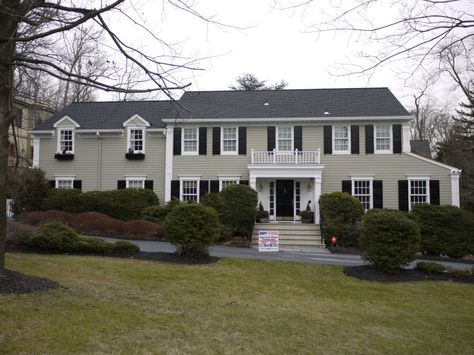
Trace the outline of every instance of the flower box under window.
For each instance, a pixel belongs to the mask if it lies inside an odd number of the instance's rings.
[[[55,159],[60,160],[73,160],[74,158],[74,154],[68,153],[65,154],[61,153],[56,153],[55,155]]]
[[[126,153],[125,156],[126,159],[131,160],[144,160],[145,156],[145,154],[143,153]]]

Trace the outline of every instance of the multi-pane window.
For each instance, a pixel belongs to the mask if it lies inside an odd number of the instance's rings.
[[[358,198],[361,202],[365,210],[369,210],[369,209],[373,208],[372,182],[372,180],[367,180],[357,179],[352,181],[352,195]]]
[[[410,209],[417,204],[425,204],[430,203],[429,198],[429,180],[424,179],[422,180],[409,180],[409,193]]]
[[[60,135],[59,140],[60,138],[59,144],[60,152],[63,153],[69,152],[73,153],[73,130],[60,130]]]
[[[195,128],[184,128],[183,131],[183,153],[197,153],[198,149],[198,130]]]
[[[65,179],[60,178],[56,179],[56,185],[55,187],[59,189],[73,189],[73,179]]]
[[[181,183],[181,200],[184,201],[194,201],[198,202],[199,192],[198,188],[199,184],[199,180],[182,180]]]
[[[386,125],[388,126],[375,126],[375,151],[386,152],[392,151],[391,150],[391,126]]]
[[[228,153],[237,153],[237,128],[233,127],[234,128],[225,127],[223,128],[222,129],[222,152],[223,154]]]
[[[333,139],[333,149],[334,153],[348,153],[349,151],[349,127],[347,126],[335,126],[333,130],[334,134]]]
[[[220,191],[228,186],[236,184],[239,184],[239,179],[220,179]]]
[[[126,180],[126,187],[129,189],[143,189],[144,187],[145,179],[141,178],[130,178]]]
[[[130,129],[130,149],[132,149],[134,153],[135,152],[143,152],[144,150],[144,140],[143,136],[144,134],[144,130],[142,129]]]
[[[277,150],[280,151],[292,151],[293,149],[293,131],[292,127],[278,127],[277,132],[278,130],[277,139]]]

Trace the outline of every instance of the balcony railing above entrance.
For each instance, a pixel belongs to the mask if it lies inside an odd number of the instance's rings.
[[[254,151],[252,148],[251,153],[251,164],[316,164],[320,164],[320,150],[314,151],[298,151],[297,149],[293,151],[276,151],[275,149],[272,151]]]

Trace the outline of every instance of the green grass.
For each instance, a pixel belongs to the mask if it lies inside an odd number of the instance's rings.
[[[390,284],[364,282],[345,276],[340,267],[297,263],[224,259],[214,265],[192,266],[138,260],[75,256],[53,256],[26,254],[7,254],[7,267],[25,273],[54,279],[66,288],[40,293],[21,295],[0,295],[0,353],[114,353],[119,354],[144,353],[182,354],[186,353],[251,354],[288,354],[292,353],[325,354],[373,354],[377,353],[392,354],[471,354],[474,348],[474,286],[447,282],[421,282]]]

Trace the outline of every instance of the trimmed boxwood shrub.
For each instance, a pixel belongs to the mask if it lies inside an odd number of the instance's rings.
[[[73,213],[81,212],[79,204],[78,197],[81,193],[81,191],[77,189],[49,189],[46,196],[43,201],[41,207],[43,211],[51,210],[55,210]]]
[[[173,198],[172,200],[168,202],[165,206],[155,205],[145,208],[141,210],[141,218],[159,224],[163,224],[165,220],[167,215],[170,213],[173,208],[181,203],[178,199]]]
[[[409,217],[414,220],[420,227],[421,231],[421,251],[426,254],[435,255],[445,254],[451,257],[462,257],[469,254],[474,254],[474,213],[454,206],[420,205],[414,207]]]
[[[213,193],[204,195],[200,202],[202,205],[206,206],[211,207],[216,210],[218,214],[221,227],[221,240],[226,241],[230,240],[232,236],[234,228],[230,223],[232,221],[232,217],[230,208],[220,193]]]
[[[247,185],[241,184],[237,184],[228,186],[220,192],[225,204],[229,208],[230,213],[226,215],[225,220],[223,224],[229,228],[232,232],[232,236],[242,236],[248,239],[251,239],[252,232],[256,217],[258,199],[257,192]]]
[[[387,272],[395,272],[408,263],[415,259],[420,247],[420,230],[417,224],[410,219],[405,213],[397,210],[373,210],[366,213],[362,221],[361,228],[360,245],[363,249],[362,256],[364,260]]]
[[[213,208],[197,204],[182,204],[175,207],[167,216],[165,222],[165,227],[167,239],[176,246],[178,255],[195,258],[205,258],[209,257],[208,248],[219,240],[220,232],[220,225],[217,212]]]
[[[364,208],[358,198],[354,197],[349,194],[341,192],[332,192],[334,193],[322,194],[320,198],[320,208],[322,219],[322,232],[326,245],[330,245],[330,240],[332,236],[337,236],[337,245],[345,247],[357,247],[359,236],[359,225],[364,213]]]

